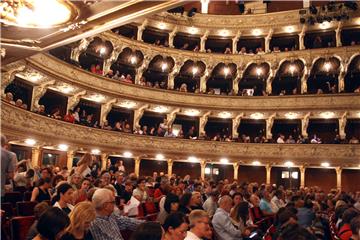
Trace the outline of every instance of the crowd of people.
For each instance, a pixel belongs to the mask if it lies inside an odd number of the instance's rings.
[[[43,240],[48,239],[123,239],[142,240],[146,239],[163,240],[171,240],[216,239],[220,240],[239,239],[260,239],[264,236],[275,240],[320,239],[329,240],[335,235],[341,240],[360,239],[360,192],[346,192],[335,190],[326,193],[317,187],[308,187],[301,189],[286,189],[282,186],[224,180],[200,179],[192,178],[188,175],[183,177],[173,174],[169,176],[163,173],[154,172],[152,176],[138,176],[126,170],[118,160],[114,165],[109,164],[106,169],[101,171],[93,156],[86,152],[72,169],[61,169],[57,166],[48,166],[41,169],[32,169],[30,159],[17,162],[15,154],[7,150],[6,138],[2,135],[2,176],[2,196],[12,188],[24,187],[28,191],[32,191],[31,201],[39,202],[34,209],[36,220],[29,230],[27,239]],[[150,203],[156,210],[152,217],[143,214],[141,208]]]
[[[23,100],[19,98],[15,101],[14,102],[14,97],[13,93],[9,92],[7,92],[6,94],[5,92],[4,100],[9,103],[16,106],[24,109],[28,109],[28,105],[27,104],[23,102]]]

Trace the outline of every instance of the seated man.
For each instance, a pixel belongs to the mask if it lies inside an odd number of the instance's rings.
[[[143,223],[143,221],[118,215],[114,213],[115,201],[115,197],[113,192],[107,189],[97,189],[92,197],[92,201],[95,207],[96,211],[96,219],[91,223],[90,230],[92,235],[95,240],[111,240],[115,239],[119,240],[123,240],[123,238],[120,231],[126,229],[134,231],[139,224]]]
[[[216,211],[213,217],[212,223],[215,231],[219,240],[224,240],[241,239],[242,233],[242,232],[233,225],[230,218],[229,214],[233,204],[233,202],[230,196],[226,195],[222,197],[221,197],[219,201],[219,207]]]
[[[185,240],[200,240],[204,238],[208,237],[208,232],[210,228],[209,221],[209,217],[207,213],[205,211],[201,210],[194,210],[190,213],[189,217],[190,227],[190,231],[187,231],[187,234]]]

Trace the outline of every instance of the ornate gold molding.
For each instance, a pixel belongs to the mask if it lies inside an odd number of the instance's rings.
[[[52,78],[71,84],[82,89],[104,94],[111,98],[115,97],[138,101],[148,104],[164,104],[170,106],[186,108],[199,108],[208,110],[235,111],[273,111],[277,110],[292,111],[331,110],[344,110],[342,109],[354,110],[359,107],[360,101],[358,94],[311,95],[284,96],[256,97],[240,97],[207,95],[186,93],[175,91],[157,89],[145,87],[133,84],[127,84],[119,81],[106,78],[75,67],[47,54],[39,54],[28,59],[27,60],[28,65]]]
[[[38,142],[42,142],[46,145],[56,145],[60,143],[66,143],[70,145],[74,148],[83,148],[89,150],[94,147],[101,149],[102,152],[113,153],[118,153],[124,151],[132,151],[135,156],[152,157],[161,152],[168,158],[175,160],[184,160],[191,154],[203,160],[218,162],[220,158],[225,156],[229,158],[232,163],[239,162],[242,164],[249,164],[256,159],[260,161],[264,164],[281,165],[286,161],[292,160],[296,165],[314,165],[319,166],[322,161],[328,161],[333,166],[354,167],[358,167],[360,156],[360,149],[359,145],[296,144],[248,144],[228,142],[219,142],[142,136],[90,128],[83,126],[68,123],[56,120],[27,111],[4,102],[2,102],[1,115],[1,126],[3,134],[7,135],[10,140],[15,140],[29,138],[35,138]]]

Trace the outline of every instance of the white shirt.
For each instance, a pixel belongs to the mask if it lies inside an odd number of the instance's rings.
[[[277,143],[281,143],[279,144],[285,143],[283,139],[280,137],[277,139]]]
[[[57,202],[52,206],[55,207],[62,209],[60,205],[59,206],[59,202]],[[70,204],[67,204],[67,207],[72,211],[74,208],[74,206]]]
[[[138,216],[139,212],[138,214],[138,207],[140,204],[139,200],[138,200],[134,197],[132,196],[130,200],[128,202],[124,207],[124,213],[125,213],[129,216],[133,217],[134,216]]]
[[[185,239],[183,240],[201,240],[201,238],[200,238],[190,231],[187,231],[187,234]]]

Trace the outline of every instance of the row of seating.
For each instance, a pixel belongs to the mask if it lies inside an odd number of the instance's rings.
[[[25,201],[30,201],[31,199],[32,192],[28,191],[23,192],[17,191],[13,191],[15,192],[6,192],[4,196],[4,203],[11,203],[13,207],[16,207],[16,203],[18,202]]]

